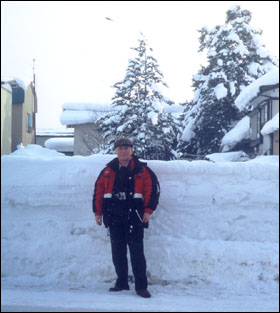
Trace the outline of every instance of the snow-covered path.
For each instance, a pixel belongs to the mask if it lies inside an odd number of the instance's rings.
[[[173,284],[165,286],[154,285],[149,287],[153,297],[149,299],[143,299],[136,295],[133,289],[115,294],[107,291],[110,286],[108,283],[104,283],[91,290],[54,290],[31,288],[23,290],[21,289],[4,289],[1,293],[2,302],[1,307],[1,312],[88,312],[92,311],[99,312],[131,312],[135,311],[142,312],[245,312],[279,312],[279,296],[277,292],[273,294],[262,291],[250,292],[247,294],[231,294],[230,292],[216,289],[211,286],[177,286]]]

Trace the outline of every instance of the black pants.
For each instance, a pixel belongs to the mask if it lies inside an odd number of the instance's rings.
[[[128,271],[127,248],[127,244],[130,251],[131,264],[135,280],[135,290],[147,289],[146,264],[146,260],[144,254],[144,247],[143,243],[144,235],[144,230],[142,226],[130,226],[128,222],[120,225],[110,225],[110,233],[112,253],[112,258],[115,269],[117,276],[116,287],[127,289],[129,288],[128,283]]]

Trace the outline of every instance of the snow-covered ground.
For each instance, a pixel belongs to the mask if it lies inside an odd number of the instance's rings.
[[[157,173],[161,186],[161,195],[159,207],[152,217],[149,229],[145,231],[145,250],[151,299],[144,299],[136,296],[132,279],[129,291],[113,294],[107,291],[114,284],[115,274],[111,259],[110,244],[106,229],[95,224],[91,206],[94,183],[100,171],[113,156],[105,155],[67,157],[33,144],[1,158],[1,281],[1,311],[175,311],[206,312],[237,311],[274,312],[279,311],[278,297],[279,271],[279,202],[278,189],[279,156],[267,156],[244,162],[172,161],[148,161],[149,166]]]

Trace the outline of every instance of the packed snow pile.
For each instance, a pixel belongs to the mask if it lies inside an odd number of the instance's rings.
[[[262,135],[268,135],[278,130],[279,130],[279,111],[274,117],[265,124],[262,129],[261,132]]]
[[[73,152],[74,150],[74,138],[65,138],[61,137],[63,138],[51,138],[45,141],[44,145],[49,149],[59,151],[69,152]]]
[[[156,172],[161,185],[161,196],[158,208],[152,216],[149,229],[145,231],[145,249],[149,283],[164,285],[175,283],[187,284],[205,284],[238,292],[265,288],[269,290],[278,288],[279,276],[279,212],[278,184],[279,158],[275,156],[268,156],[245,162],[169,161],[148,161],[148,165]],[[1,238],[1,247],[2,285],[7,286],[56,286],[89,287],[97,282],[114,282],[115,274],[111,259],[110,243],[106,228],[95,225],[92,209],[92,197],[95,181],[100,171],[114,156],[110,155],[100,155],[67,157],[59,154],[46,157],[25,155],[21,152],[2,157]]]
[[[63,157],[66,155],[65,154],[57,152],[57,151],[46,148],[41,147],[40,145],[32,144],[27,145],[26,147],[21,144],[17,146],[17,150],[12,153],[13,156],[20,156],[27,157],[35,159],[40,158],[45,158],[43,159],[49,158],[51,159],[55,157]],[[2,165],[2,160],[4,159],[1,159],[1,163]]]
[[[214,153],[206,155],[206,159],[211,161],[214,162],[238,162],[247,161],[250,159],[248,155],[245,152],[241,151],[234,151],[232,152],[218,153]]]

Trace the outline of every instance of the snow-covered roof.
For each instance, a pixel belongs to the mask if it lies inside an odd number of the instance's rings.
[[[97,119],[115,110],[112,106],[108,104],[92,103],[76,102],[71,103],[67,103],[63,104],[63,111],[60,117],[60,122],[64,125],[74,125],[90,123],[96,123]]]
[[[72,128],[61,127],[59,128],[38,128],[36,131],[36,136],[53,136],[58,137],[58,136],[62,137],[67,136],[67,137],[72,136],[74,136],[74,129]]]
[[[260,87],[279,84],[279,68],[275,68],[277,69],[272,70],[256,80],[251,84],[242,90],[238,97],[236,98],[235,103],[235,104],[239,110],[243,110],[251,100],[252,100],[258,95],[260,91]]]
[[[261,131],[262,136],[263,135],[267,135],[272,133],[278,130],[279,130],[279,111],[275,116],[264,125]]]
[[[74,150],[74,138],[49,138],[51,139],[46,140],[44,144],[46,148],[53,150],[64,152],[73,152]]]
[[[27,80],[23,80],[17,77],[1,77],[1,84],[2,82],[9,83],[12,87],[12,85],[16,85],[26,91],[27,87],[30,84],[26,82],[28,81]]]
[[[99,103],[83,103],[76,102],[72,103],[67,103],[63,104],[63,111],[60,118],[62,125],[74,125],[90,123],[96,123],[97,119],[111,112],[115,112],[116,110],[112,105]],[[182,113],[184,109],[184,107],[180,105],[167,105],[163,107],[163,112],[178,115]]]
[[[12,93],[12,89],[10,85],[11,84],[5,83],[2,84],[1,82],[1,87]]]
[[[112,107],[110,104],[102,103],[98,103],[80,102],[67,102],[69,103],[64,103],[62,107],[66,110],[72,110],[85,111],[85,110],[101,112],[99,111],[109,111],[113,108]]]
[[[235,126],[235,127],[228,132],[223,138],[221,144],[223,148],[223,152],[229,151],[232,148],[239,142],[244,139],[248,139],[249,137],[250,121],[250,117],[246,116],[240,120]]]

